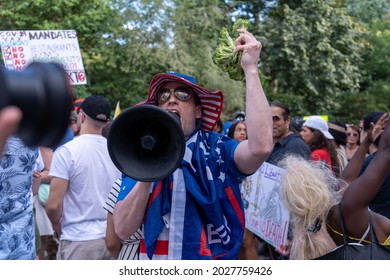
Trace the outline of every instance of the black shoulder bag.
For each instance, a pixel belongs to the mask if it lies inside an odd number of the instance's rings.
[[[362,244],[351,242],[348,233],[345,229],[344,217],[342,212],[341,203],[339,203],[340,211],[341,225],[343,233],[343,240],[344,244],[339,246],[330,252],[320,257],[316,258],[316,260],[390,260],[390,246],[380,244],[378,240],[375,232],[372,226],[369,217],[370,229],[370,233],[371,243],[366,244]]]

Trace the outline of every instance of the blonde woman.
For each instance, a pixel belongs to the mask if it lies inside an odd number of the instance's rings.
[[[343,244],[339,205],[341,203],[342,214],[344,215],[345,225],[350,238],[356,242],[365,243],[370,242],[369,231],[371,225],[374,230],[380,243],[390,245],[390,220],[384,216],[370,211],[368,205],[379,190],[390,169],[390,125],[386,125],[388,119],[385,115],[380,118],[375,127],[385,128],[382,135],[377,154],[363,174],[357,178],[364,158],[369,146],[380,133],[382,129],[374,129],[374,124],[371,125],[371,129],[343,173],[342,180],[335,177],[329,169],[323,168],[316,163],[312,163],[295,157],[288,157],[283,164],[286,171],[281,187],[282,195],[290,212],[293,226],[293,237],[290,253],[290,259],[313,259],[328,253],[337,246]]]

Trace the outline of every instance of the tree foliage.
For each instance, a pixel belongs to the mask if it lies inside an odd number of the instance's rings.
[[[264,39],[265,43],[264,66],[264,73],[270,79],[272,86],[272,93],[269,98],[284,96],[293,96],[290,100],[290,104],[300,114],[328,114],[341,105],[336,100],[341,94],[358,89],[361,76],[357,64],[360,60],[357,33],[351,20],[343,11],[332,7],[331,1],[307,0],[298,5],[296,1],[284,1],[283,5],[275,8],[264,23]],[[291,8],[289,2],[293,3]]]
[[[387,18],[390,11],[390,4],[388,0],[344,0],[343,3],[347,9],[349,14],[355,18],[359,19],[360,22],[365,24],[369,26],[374,22],[379,20],[383,20]]]
[[[195,76],[199,84],[211,90],[221,89],[224,93],[225,101],[223,119],[228,120],[233,111],[245,109],[245,83],[232,80],[212,62],[213,51],[217,45],[219,32],[222,27],[229,27],[240,17],[251,21],[250,31],[264,43],[258,72],[269,99],[280,99],[288,104],[296,115],[327,114],[347,121],[356,120],[368,110],[389,110],[389,11],[384,5],[387,0],[278,0],[243,1],[231,0],[204,0],[200,1],[182,0],[78,0],[56,1],[50,0],[18,1],[6,0],[0,2],[0,30],[76,29],[89,85],[75,87],[77,97],[84,97],[90,94],[99,94],[107,96],[113,106],[120,99],[122,107],[132,106],[146,98],[148,86],[153,75],[160,72],[175,71]]]
[[[172,16],[175,20],[172,24],[172,31],[174,34],[172,45],[172,51],[167,53],[167,57],[170,62],[173,71],[185,73],[195,76],[198,84],[213,91],[219,89],[224,93],[224,112],[223,117],[226,121],[232,113],[239,109],[245,109],[244,99],[245,93],[245,88],[243,83],[229,79],[227,74],[223,72],[213,63],[212,58],[213,53],[218,41],[219,32],[222,26],[233,26],[231,18],[226,16],[231,8],[217,0],[207,0],[199,1],[183,0],[181,1],[174,1],[174,7],[172,11]]]
[[[116,39],[116,34],[121,32],[123,23],[118,16],[118,12],[111,1],[99,0],[77,1],[78,0],[60,1],[52,1],[38,0],[33,2],[23,1],[1,1],[0,4],[0,30],[45,30],[68,29],[75,29],[78,35],[78,39],[89,84],[89,90],[82,86],[76,87],[76,94],[80,96],[85,96],[89,93],[95,92],[100,94],[102,87],[96,83],[95,79],[100,73],[96,74],[97,71],[101,71],[106,63],[112,59],[109,54],[114,53],[117,46]],[[105,79],[99,80],[103,84]]]
[[[364,61],[361,65],[361,71],[363,74],[364,78],[362,82],[360,92],[356,94],[358,98],[363,100],[364,102],[361,107],[357,107],[353,112],[358,112],[361,116],[373,111],[381,111],[390,112],[390,51],[390,17],[386,19],[373,22],[366,37],[368,48],[365,50]],[[352,99],[351,102],[352,106],[356,106],[356,102]]]

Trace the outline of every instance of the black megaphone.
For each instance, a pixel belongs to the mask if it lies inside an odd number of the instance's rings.
[[[152,105],[137,105],[123,111],[115,118],[110,127],[107,139],[108,151],[113,162],[120,171],[129,177],[139,181],[151,182],[160,180],[165,178],[174,172],[180,164],[183,158],[185,150],[185,138],[181,126],[180,118],[176,113],[168,111]]]

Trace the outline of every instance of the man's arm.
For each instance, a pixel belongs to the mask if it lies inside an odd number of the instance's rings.
[[[152,182],[137,182],[133,189],[131,190],[123,200],[117,202],[115,206],[113,215],[115,231],[118,236],[123,240],[127,239],[136,232],[136,231],[142,224],[146,209],[152,184]]]
[[[262,45],[252,34],[245,30],[238,29],[240,36],[236,41],[236,45],[235,52],[242,51],[241,66],[245,72],[246,86],[246,120],[248,136],[248,140],[240,143],[237,148],[234,156],[236,165],[241,172],[245,174],[250,174],[256,171],[269,155],[273,148],[272,125],[272,117],[270,108],[259,78],[258,71],[258,62],[260,55]]]
[[[116,235],[113,220],[113,215],[109,212],[107,215],[107,223],[105,239],[107,249],[113,258],[117,259],[118,258],[121,248],[122,244],[121,243],[121,239]]]
[[[63,200],[68,188],[69,181],[61,178],[53,177],[51,180],[49,196],[45,207],[49,218],[53,225],[53,227],[56,233],[61,234],[61,221],[63,209]]]
[[[41,152],[44,164],[44,169],[41,173],[42,184],[43,183],[50,184],[51,176],[49,176],[49,172],[53,155],[53,151],[51,148],[47,147],[40,147]]]
[[[22,112],[19,108],[12,106],[10,106],[0,110],[0,154],[2,154],[4,146],[9,136],[10,136],[16,132],[19,126],[19,124],[22,118]]]

